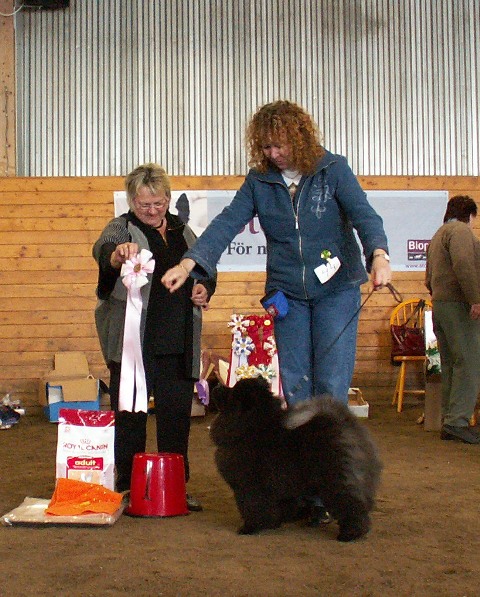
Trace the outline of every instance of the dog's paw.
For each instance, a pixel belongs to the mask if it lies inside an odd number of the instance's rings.
[[[369,532],[371,526],[369,517],[364,520],[358,521],[354,524],[340,524],[340,530],[336,540],[343,542],[348,542],[353,541],[359,539],[364,536]]]
[[[251,535],[259,533],[260,531],[279,528],[281,525],[281,521],[277,520],[272,520],[268,521],[257,521],[257,523],[245,523],[238,529],[237,533],[243,535]]]
[[[348,542],[353,541],[359,539],[365,535],[368,531],[355,530],[349,529],[345,529],[340,531],[336,539],[341,542]]]

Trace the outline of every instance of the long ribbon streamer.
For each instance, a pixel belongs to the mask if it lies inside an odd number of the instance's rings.
[[[148,399],[140,334],[140,329],[142,310],[142,302],[141,289],[148,281],[147,274],[154,272],[155,262],[152,258],[152,253],[143,248],[139,254],[126,261],[121,270],[122,280],[127,289],[127,303],[126,307],[121,368],[119,398],[119,410],[131,412],[148,412]]]

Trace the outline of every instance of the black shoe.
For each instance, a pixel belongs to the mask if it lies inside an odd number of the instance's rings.
[[[203,508],[200,502],[194,497],[188,494],[187,494],[186,498],[187,502],[187,507],[189,511],[198,512],[203,511]]]
[[[480,433],[477,431],[469,427],[460,427],[448,425],[443,425],[440,436],[441,440],[449,440],[458,441],[469,444],[480,444]]]
[[[322,506],[313,506],[311,509],[310,515],[306,524],[311,527],[317,527],[323,525],[329,524],[333,519],[329,512]]]

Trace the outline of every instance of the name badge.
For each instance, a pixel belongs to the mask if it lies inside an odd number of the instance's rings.
[[[328,258],[326,264],[323,264],[314,269],[314,271],[321,283],[323,284],[332,278],[339,269],[341,267],[341,263],[337,256],[332,258]]]

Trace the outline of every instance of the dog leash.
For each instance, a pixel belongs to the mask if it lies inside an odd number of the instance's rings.
[[[385,285],[374,287],[370,290],[366,297],[340,332],[321,354],[321,358],[325,357],[330,351],[343,334],[354,319],[355,319],[374,292],[379,290],[384,287],[388,289],[397,303],[401,303],[403,299],[401,294],[397,290],[390,282]],[[301,379],[288,394],[289,398],[293,397],[296,392],[300,389],[304,382],[307,382],[309,378],[305,374]]]
[[[387,283],[384,287],[388,288],[396,302],[400,303],[404,300],[402,296],[395,288],[391,283]]]

